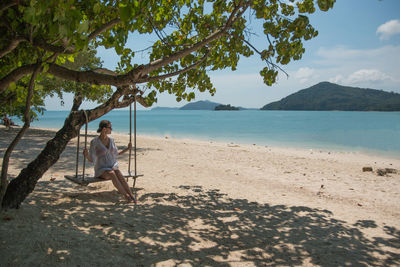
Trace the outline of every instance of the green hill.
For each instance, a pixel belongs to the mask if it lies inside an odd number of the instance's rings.
[[[353,87],[343,86],[327,82],[321,82],[311,87],[299,91],[284,98],[279,101],[273,102],[262,107],[261,110],[330,110],[353,111],[400,111],[400,94],[391,92],[387,92],[380,90],[368,89],[364,89]]]
[[[214,110],[216,106],[220,105],[220,103],[211,102],[211,101],[206,100],[204,101],[199,101],[191,103],[189,103],[179,109],[183,110]]]

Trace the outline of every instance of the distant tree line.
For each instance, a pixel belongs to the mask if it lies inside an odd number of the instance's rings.
[[[239,107],[231,106],[230,104],[224,105],[221,104],[221,105],[216,106],[214,110],[239,110]]]

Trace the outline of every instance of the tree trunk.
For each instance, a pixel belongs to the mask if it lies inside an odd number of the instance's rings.
[[[23,126],[9,146],[6,151],[3,158],[1,173],[0,194],[0,206],[2,206],[2,201],[7,189],[8,185],[8,179],[7,181],[8,173],[9,159],[14,148],[23,136],[26,131],[29,127],[29,125],[25,124]]]
[[[68,143],[72,138],[76,137],[79,132],[81,127],[84,123],[83,116],[83,112],[72,112],[66,119],[63,127],[56,133],[55,137],[48,142],[42,151],[27,167],[23,169],[17,177],[10,182],[8,186],[2,202],[2,209],[18,208],[22,202],[34,189],[37,182],[50,167],[57,162],[61,154],[64,150]]]
[[[24,134],[26,130],[30,127],[31,117],[30,115],[31,103],[34,94],[35,80],[39,71],[39,67],[35,69],[35,70],[31,76],[30,81],[28,87],[28,92],[26,98],[25,108],[24,115],[24,124],[20,131],[9,146],[4,156],[3,161],[1,173],[0,196],[0,206],[2,206],[2,201],[6,192],[8,185],[8,179],[7,181],[8,173],[9,159],[14,148],[20,140]]]
[[[18,176],[9,183],[1,204],[1,209],[18,208],[24,200],[34,189],[37,182],[48,169],[57,162],[61,154],[64,150],[70,140],[79,134],[81,126],[86,123],[86,118],[83,110],[75,111],[74,108],[78,108],[82,99],[74,101],[74,106],[69,115],[65,120],[64,126],[57,132],[54,138],[47,142],[46,146],[37,157],[22,170]],[[133,98],[128,97],[120,102],[119,99],[123,96],[134,96],[138,91],[134,86],[133,88],[125,87],[123,88],[118,88],[107,102],[91,110],[87,110],[86,112],[89,122],[94,120],[102,116],[115,108],[122,108],[128,106],[136,98],[138,102],[147,107],[144,99],[140,95]]]

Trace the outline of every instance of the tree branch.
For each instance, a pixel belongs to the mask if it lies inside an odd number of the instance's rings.
[[[24,76],[34,72],[36,68],[39,65],[35,64],[30,64],[32,65],[26,65],[18,68],[14,70],[10,73],[4,77],[0,80],[0,94],[3,93],[12,82],[15,82],[22,78]],[[42,69],[38,70],[41,71],[41,70]]]
[[[4,155],[2,165],[1,173],[0,192],[0,207],[8,185],[7,177],[8,175],[9,160],[12,152],[15,147],[23,136],[26,131],[30,126],[30,119],[31,101],[33,96],[34,90],[34,83],[37,76],[40,68],[40,64],[38,64],[32,75],[29,84],[28,89],[28,93],[26,99],[25,109],[24,116],[24,124],[16,136],[8,147]]]
[[[46,43],[41,41],[35,40],[33,42],[33,46],[37,46],[47,51],[58,53],[71,54],[72,54],[79,52],[75,50],[74,46],[69,47],[63,46],[59,46]],[[117,18],[116,18],[102,25],[97,29],[90,33],[88,37],[88,41],[92,40],[105,31],[113,27],[117,24],[121,22],[121,19]]]
[[[149,106],[145,100],[145,98],[144,98],[140,95],[136,95],[135,98],[136,96],[136,101],[142,105],[142,106],[148,108],[146,107],[150,107]]]
[[[124,86],[118,87],[111,97],[104,103],[91,110],[86,110],[88,116],[89,122],[96,119],[111,111],[112,109],[117,108],[122,108],[127,106],[135,100],[132,96],[136,96],[136,100],[145,107],[149,107],[143,98],[144,97],[138,96],[139,91],[134,84],[131,89],[130,86]],[[119,102],[119,100],[122,96],[126,96],[123,102]]]
[[[165,41],[163,36],[161,36],[161,34],[158,30],[154,25],[152,21],[151,16],[149,17],[147,17],[149,22],[150,22],[152,28],[158,37],[161,42],[165,44],[163,45],[167,45],[169,44]]]
[[[203,40],[187,48],[177,52],[163,59],[159,59],[152,62],[148,64],[143,66],[143,70],[139,73],[143,76],[153,71],[169,64],[184,57],[197,50],[198,50],[206,45],[222,36],[232,25],[236,20],[240,18],[243,13],[247,10],[249,4],[242,6],[237,6],[232,12],[224,27],[212,33],[207,37]],[[241,7],[244,10],[239,11]]]
[[[90,34],[89,33],[88,39],[89,41],[95,38],[103,32],[113,27],[117,24],[121,22],[121,19],[117,18],[116,18],[104,24],[99,28],[94,31]]]
[[[71,108],[71,112],[73,111],[77,111],[82,103],[83,99],[80,93],[78,92],[74,94],[73,104]]]
[[[277,68],[281,71],[288,77],[289,77],[289,74],[278,65],[266,59],[264,59],[269,66],[270,64],[273,68]],[[243,39],[241,39],[257,53],[261,56],[262,56],[262,53],[249,42],[247,40]]]
[[[0,99],[0,105],[5,105],[15,100],[17,95],[16,92],[9,92],[9,93],[5,95],[5,96]]]
[[[96,68],[98,69],[93,69],[94,72],[100,73],[107,74],[115,76],[119,74],[115,72],[104,68]]]
[[[21,37],[18,37],[14,39],[9,43],[8,47],[7,47],[0,51],[0,58],[1,58],[11,52],[18,46],[20,42],[25,41],[26,41],[25,38]]]
[[[33,40],[32,45],[35,46],[39,47],[47,51],[56,53],[71,54],[78,52],[76,51],[72,47],[68,48],[63,46],[59,46],[46,43],[40,40]]]
[[[122,108],[126,107],[134,101],[134,96],[127,96],[125,97],[124,97],[122,101],[118,102],[116,106],[114,107],[117,108]]]
[[[134,83],[137,78],[139,77],[137,73],[140,67],[133,70],[125,74],[116,75],[114,74],[106,74],[107,70],[106,72],[104,68],[102,73],[95,71],[89,70],[91,71],[76,71],[65,68],[56,64],[49,64],[48,73],[63,79],[79,82],[85,82],[90,84],[103,85],[112,85],[117,87]]]
[[[112,85],[118,87],[131,84],[135,84],[139,79],[151,72],[178,60],[203,47],[222,36],[245,11],[248,8],[249,4],[236,7],[232,12],[224,27],[212,33],[203,40],[189,47],[175,53],[163,59],[156,60],[146,65],[141,65],[126,74],[114,75],[94,72],[96,71],[74,71],[53,63],[49,64],[48,73],[60,78],[73,81],[99,85]],[[7,88],[10,83],[18,80],[25,75],[33,72],[36,65],[27,65],[19,68],[13,71],[0,80],[0,94]]]
[[[139,103],[144,107],[149,107],[145,100],[141,95],[144,93],[135,87],[135,90],[138,90],[133,92],[136,96],[136,99],[138,103]],[[115,76],[119,74],[115,72],[104,68],[97,68],[99,69],[95,69],[92,71],[99,73],[107,74]],[[126,107],[127,105],[123,106],[120,107]],[[138,93],[140,93],[140,95],[136,94]],[[128,105],[130,104],[129,102]]]
[[[12,0],[14,1],[10,1],[9,3],[2,4],[0,7],[0,14],[5,10],[17,4],[17,0]]]
[[[49,66],[48,73],[60,78],[73,81],[80,82],[85,82],[90,84],[103,85],[113,85],[117,87],[130,84],[133,84],[135,80],[139,77],[137,73],[140,69],[140,67],[126,74],[116,75],[116,73],[105,69],[98,69],[95,71],[77,71],[71,70],[53,63],[50,63]],[[32,64],[20,67],[14,70],[0,80],[0,94],[4,92],[11,83],[17,81],[27,74],[33,73],[37,65],[38,64]],[[42,71],[43,67],[39,70]]]
[[[141,78],[136,82],[139,83],[152,82],[158,80],[160,80],[175,76],[189,71],[195,68],[201,64],[207,59],[209,52],[207,52],[203,57],[202,59],[195,63],[185,68],[175,72],[162,75],[145,78]]]
[[[126,107],[132,103],[135,99],[136,97],[136,102],[140,103],[143,107],[148,107],[150,106],[146,103],[145,98],[143,98],[141,94],[144,93],[137,89],[136,90],[136,85],[134,91],[135,92],[134,94],[129,96],[125,95],[125,96],[122,101],[121,100],[115,108],[122,108]],[[140,92],[140,94],[137,93]]]

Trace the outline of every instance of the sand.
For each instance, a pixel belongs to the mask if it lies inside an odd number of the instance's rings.
[[[18,210],[3,211],[0,215],[0,266],[7,266],[218,266],[400,266],[400,173],[380,176],[375,171],[380,168],[400,169],[400,159],[381,155],[370,155],[354,152],[286,148],[158,137],[138,136],[137,172],[144,175],[137,179],[136,187],[139,200],[137,205],[126,203],[109,181],[83,186],[74,184],[62,177],[67,174],[74,174],[76,139],[72,140],[58,162],[39,181],[35,189]],[[13,177],[39,152],[55,132],[47,129],[30,129],[16,148],[11,159],[9,172]],[[0,127],[0,157],[18,129],[6,130]],[[129,139],[127,135],[113,134],[120,149],[125,147]],[[120,156],[120,169],[126,173],[128,153]],[[372,167],[374,172],[363,172],[362,167]],[[86,172],[93,173],[91,164]],[[97,134],[92,132],[89,139]]]

